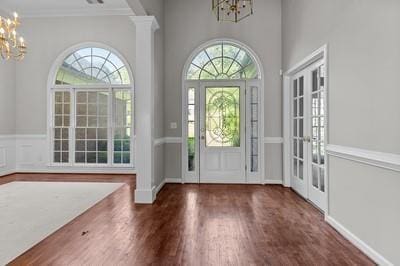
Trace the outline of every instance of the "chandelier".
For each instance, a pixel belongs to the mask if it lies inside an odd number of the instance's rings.
[[[27,52],[27,48],[24,41],[23,37],[19,37],[19,36],[16,30],[20,24],[18,17],[18,14],[14,12],[13,19],[0,17],[0,49],[1,57],[6,60],[13,58],[17,60],[22,60]]]
[[[253,0],[212,0],[212,10],[216,15],[218,21],[228,21],[236,23],[253,14]]]

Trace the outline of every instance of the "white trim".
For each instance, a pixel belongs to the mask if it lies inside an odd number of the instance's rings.
[[[263,183],[266,185],[283,185],[283,180],[281,179],[265,179]]]
[[[131,84],[119,86],[115,86],[111,84],[106,85],[101,89],[108,89],[111,93],[113,88],[125,88],[131,91],[133,107],[135,104],[134,78],[132,68],[129,63],[121,53],[112,47],[99,42],[83,42],[71,46],[62,52],[54,61],[50,69],[47,82],[47,135],[45,135],[47,146],[48,144],[47,155],[48,161],[46,162],[48,165],[52,165],[53,152],[52,138],[53,106],[53,91],[71,91],[71,124],[69,129],[70,135],[73,139],[75,135],[71,133],[74,129],[75,119],[75,108],[76,108],[73,95],[75,90],[76,91],[87,88],[94,88],[94,85],[84,86],[56,85],[56,78],[58,70],[67,56],[73,52],[85,48],[97,47],[108,50],[120,59],[127,69]],[[111,136],[110,128],[113,128],[112,95],[110,95],[108,104],[109,106],[109,114],[111,118],[108,131],[109,136]],[[131,128],[133,135],[131,138],[131,151],[136,150],[135,137],[135,126],[133,122]],[[112,143],[109,142],[108,153],[110,162],[107,164],[113,167],[112,157]],[[32,139],[40,138],[44,135],[16,135],[23,139],[27,138]],[[73,159],[74,145],[71,145],[69,163],[69,165],[74,164]],[[136,157],[135,157],[134,152],[131,152],[131,165],[127,166],[134,166]],[[75,140],[70,138],[70,142],[74,143]],[[132,120],[136,114],[133,112]],[[93,90],[98,91],[97,87]],[[81,166],[85,167],[87,166],[81,165]]]
[[[284,142],[284,138],[282,137],[265,137],[264,140],[264,144],[283,144]]]
[[[264,109],[265,95],[265,88],[264,84],[265,74],[262,63],[256,52],[247,45],[237,40],[229,38],[215,38],[203,43],[193,50],[189,57],[187,59],[183,68],[181,79],[182,81],[182,115],[181,119],[182,123],[182,130],[181,163],[182,167],[181,171],[183,180],[192,180],[196,179],[200,181],[199,171],[191,172],[187,172],[187,156],[186,127],[185,129],[186,121],[186,111],[187,101],[186,92],[187,88],[192,86],[197,88],[196,92],[200,90],[200,82],[206,82],[207,80],[187,80],[186,77],[187,72],[193,60],[201,51],[218,42],[231,43],[245,50],[252,58],[258,69],[259,74],[258,79],[250,80],[227,80],[230,81],[246,81],[246,87],[253,82],[257,82],[257,86],[260,92],[259,97],[260,114],[259,121],[259,136],[264,136],[264,119],[265,113]],[[259,141],[260,153],[259,151],[260,162],[264,162],[265,150],[262,144],[263,140],[261,137]],[[262,175],[265,171],[265,167],[264,163],[259,163],[259,168],[257,174]],[[196,152],[196,169],[199,169],[199,150],[197,147]],[[196,108],[198,113],[199,103],[199,93],[196,93]],[[251,176],[248,170],[246,173],[246,180]],[[199,129],[195,130],[197,135]],[[214,82],[217,80],[209,80]]]
[[[321,59],[324,60],[326,72],[325,89],[325,148],[329,142],[329,134],[328,126],[329,116],[328,111],[329,77],[328,52],[328,45],[325,44],[285,72],[283,76],[283,136],[284,140],[283,157],[283,170],[284,186],[291,187],[291,160],[290,156],[291,150],[291,142],[290,138],[291,134],[291,105],[292,105],[290,96],[291,80],[295,74]],[[328,161],[326,161],[325,168],[326,186],[327,208],[326,213],[329,213],[329,202],[328,191],[329,181],[328,170],[329,166]]]
[[[162,145],[165,143],[165,138],[157,138],[159,139],[154,139],[153,142],[154,147]]]
[[[182,184],[183,182],[182,178],[166,178],[165,181],[165,183],[177,183]]]
[[[15,140],[16,136],[17,135],[13,135],[9,134],[11,135],[0,135],[0,140]]]
[[[159,29],[160,27],[158,22],[155,16],[131,16],[130,18],[135,24],[136,25],[140,24],[145,25],[150,25],[153,32]]]
[[[169,144],[174,144],[174,143],[178,144],[183,142],[182,137],[165,137],[164,139],[164,143]]]
[[[52,168],[34,169],[18,169],[13,172],[22,173],[63,173],[70,174],[68,173],[75,174],[128,174],[136,174],[136,170],[132,168],[128,169],[119,168],[103,167],[93,168],[87,169],[75,167],[50,167]]]
[[[46,139],[47,137],[47,135],[37,134],[39,135],[14,135],[15,139],[18,140],[35,139]]]
[[[155,193],[158,194],[164,186],[166,184],[165,179],[163,180],[162,181],[156,188]]]
[[[151,188],[153,189],[136,189],[134,193],[135,195],[135,203],[138,204],[151,204],[154,202],[156,193],[156,187]]]
[[[335,219],[328,215],[329,216],[325,216],[325,221],[335,229],[344,237],[364,253],[376,263],[379,265],[383,265],[392,266],[394,265],[390,262],[380,254],[367,244],[364,242],[350,231],[337,221]]]
[[[8,170],[4,171],[0,171],[0,177],[3,177],[9,175],[14,174],[17,172],[14,170]]]
[[[32,18],[55,17],[71,17],[86,16],[84,17],[90,16],[94,17],[99,16],[131,16],[136,15],[131,8],[127,7],[128,8],[111,8],[103,9],[105,8],[75,9],[64,9],[66,10],[61,9],[43,10],[36,11],[22,12],[21,15],[22,18]]]
[[[328,155],[357,162],[373,166],[390,170],[400,172],[400,155],[398,154],[379,152],[375,151],[356,148],[346,146],[334,145],[327,145],[326,150]]]
[[[315,62],[319,60],[325,58],[326,60],[326,54],[328,47],[327,43],[321,47],[316,50],[299,62],[292,67],[287,71],[284,74],[284,76],[291,76]]]
[[[159,138],[154,140],[153,143],[154,146],[157,146],[165,144],[178,144],[182,143],[182,138],[180,137],[162,137],[164,138]]]

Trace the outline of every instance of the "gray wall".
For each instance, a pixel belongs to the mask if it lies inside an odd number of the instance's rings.
[[[16,113],[15,104],[16,91],[15,88],[15,76],[16,64],[14,60],[6,61],[0,59],[0,134],[15,134],[15,128],[16,124],[15,119],[15,111]]]
[[[127,17],[64,17],[62,18],[48,18],[24,19],[24,24],[23,33],[28,44],[28,53],[25,59],[17,64],[16,86],[17,90],[16,99],[17,106],[16,127],[17,134],[46,134],[46,128],[47,116],[46,112],[47,102],[47,83],[49,72],[56,58],[64,51],[74,45],[84,42],[100,42],[112,47],[121,53],[129,63],[134,74],[135,42],[135,28],[133,22]]]
[[[15,134],[15,86],[15,78],[16,64],[14,60],[5,61],[0,58],[0,134]],[[0,16],[7,16],[8,14],[0,9]]]
[[[285,70],[327,42],[329,46],[329,143],[391,153],[400,154],[400,110],[399,106],[400,92],[398,84],[398,78],[400,71],[400,36],[399,32],[400,18],[400,2],[396,0],[330,0],[283,0],[282,10],[283,32],[283,65]],[[330,189],[330,215],[354,233],[358,237],[395,264],[400,264],[400,254],[393,249],[400,246],[400,205],[400,174],[330,157],[329,179]]]
[[[274,137],[281,137],[282,133],[281,108],[281,78],[279,72],[281,68],[281,0],[267,0],[255,2],[255,14],[238,24],[230,23],[218,23],[214,15],[211,11],[211,2],[195,0],[165,0],[165,108],[165,135],[169,137],[181,137],[181,93],[182,89],[181,78],[184,65],[193,50],[207,41],[216,38],[231,38],[243,42],[252,48],[260,58],[264,68],[265,84],[265,136]],[[181,177],[181,159],[178,144],[170,144],[165,149],[166,155],[171,156],[166,161],[166,177],[174,178]],[[271,148],[276,150],[274,154],[270,152],[266,164],[267,179],[282,179],[282,158],[281,149]],[[177,122],[178,129],[170,129],[170,122]],[[266,145],[267,151],[272,145]]]

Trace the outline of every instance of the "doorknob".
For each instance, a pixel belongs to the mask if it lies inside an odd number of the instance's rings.
[[[203,141],[205,138],[205,136],[202,135],[201,138]]]

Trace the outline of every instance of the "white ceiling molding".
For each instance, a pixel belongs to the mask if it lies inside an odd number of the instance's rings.
[[[29,18],[52,17],[63,17],[86,16],[131,16],[136,15],[131,8],[117,8],[115,9],[87,9],[65,10],[47,10],[37,11],[25,12],[21,14],[21,18]]]
[[[45,0],[1,0],[1,8],[8,12],[18,12],[21,17],[29,18],[34,17],[55,17],[78,16],[129,16],[136,15],[132,8],[133,4],[126,1],[133,2],[140,0],[102,0],[105,2],[101,4],[91,4],[86,0],[67,0],[63,1]],[[136,6],[141,13],[140,7],[136,3],[135,8]]]
[[[140,16],[147,16],[147,12],[145,10],[143,6],[139,0],[126,0],[128,5],[129,5],[135,14],[135,15]]]

